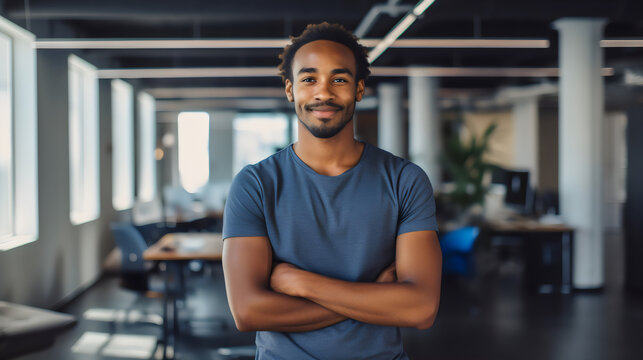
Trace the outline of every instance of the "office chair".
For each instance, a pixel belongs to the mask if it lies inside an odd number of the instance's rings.
[[[149,247],[140,233],[132,224],[111,223],[110,226],[116,244],[121,251],[121,286],[132,290],[145,291],[149,290],[148,278],[148,274],[153,268],[152,264],[144,261],[143,256],[143,252]]]
[[[157,298],[162,296],[167,289],[165,289],[160,279],[151,279],[150,274],[154,273],[154,263],[146,262],[143,258],[143,253],[148,247],[140,232],[132,224],[120,223],[111,223],[110,229],[114,237],[116,245],[121,251],[121,287],[138,292],[147,297]],[[129,309],[125,317],[129,322],[144,323],[149,323],[160,325],[159,320],[160,316],[157,314],[139,314],[139,311]]]
[[[474,275],[475,261],[473,254],[473,248],[480,231],[478,227],[469,226],[460,228],[445,234],[440,237],[440,243],[443,256],[443,272],[446,274],[457,274],[466,276],[470,276]]]

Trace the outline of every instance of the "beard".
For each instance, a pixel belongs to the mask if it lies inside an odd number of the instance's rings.
[[[331,119],[320,119],[324,124],[319,126],[315,126],[304,121],[302,119],[303,116],[298,116],[299,121],[314,137],[325,139],[330,138],[336,135],[345,128],[345,127],[352,119],[354,113],[354,109],[355,105],[353,104],[344,115],[346,116],[338,123],[332,126],[326,126],[327,123],[331,121]],[[327,103],[322,105],[332,106],[336,106],[341,111],[345,107],[331,103]],[[315,105],[311,106],[307,105],[303,107],[305,111],[309,111],[313,109]]]

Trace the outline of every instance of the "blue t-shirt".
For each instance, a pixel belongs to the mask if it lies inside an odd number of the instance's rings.
[[[403,233],[424,230],[437,230],[433,192],[429,179],[421,168],[410,162],[366,143],[358,165],[337,176],[329,176],[318,174],[298,157],[291,146],[256,164],[247,166],[235,177],[227,199],[224,216],[223,237],[268,236],[272,247],[274,261],[290,263],[302,269],[333,278],[356,282],[373,282],[381,272],[395,260],[397,236]],[[334,325],[314,331],[294,333],[258,331],[256,336],[257,359],[406,359],[399,328],[369,324],[349,319]]]

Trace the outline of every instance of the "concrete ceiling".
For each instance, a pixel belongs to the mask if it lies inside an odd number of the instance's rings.
[[[73,0],[0,0],[0,11],[3,16],[35,33],[38,39],[64,38],[107,39],[210,39],[282,38],[300,33],[307,24],[325,21],[341,23],[349,29],[355,29],[374,5],[386,3],[387,0],[268,1],[264,0],[226,1],[113,0],[109,1]],[[643,38],[643,1],[627,0],[438,0],[400,38],[487,38],[548,39],[552,46],[542,49],[390,49],[374,62],[373,66],[508,67],[556,67],[558,62],[558,34],[552,27],[552,21],[564,17],[598,17],[606,19],[605,38]],[[77,54],[101,68],[208,67],[277,67],[280,48],[263,49],[191,49],[79,50]],[[280,78],[259,78],[218,78],[140,79],[142,87],[256,86],[281,86]],[[501,77],[446,77],[441,82],[443,88],[493,88],[555,82],[555,78]],[[608,80],[618,83],[626,69],[643,67],[643,48],[605,48],[605,65],[615,67],[617,73]],[[392,16],[384,14],[378,17],[363,38],[382,38],[404,15]],[[418,1],[400,0],[397,5],[410,7]],[[372,86],[385,78],[374,77],[368,81]]]

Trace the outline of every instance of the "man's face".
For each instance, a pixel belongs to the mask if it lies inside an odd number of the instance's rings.
[[[320,138],[330,138],[339,133],[352,118],[355,107],[355,102],[361,100],[364,90],[364,80],[355,81],[356,65],[354,56],[349,48],[336,42],[325,40],[318,40],[306,44],[296,51],[292,64],[292,81],[286,80],[286,94],[290,102],[294,102],[297,115],[300,121],[313,136]]]

